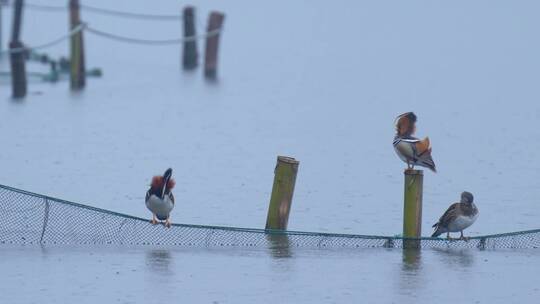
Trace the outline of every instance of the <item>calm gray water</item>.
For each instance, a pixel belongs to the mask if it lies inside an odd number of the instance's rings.
[[[64,303],[68,302],[87,303],[160,303],[164,302],[213,303],[343,303],[359,302],[380,303],[448,303],[452,301],[464,303],[536,303],[540,291],[536,277],[540,255],[537,251],[499,252],[482,251],[426,250],[421,252],[383,249],[323,251],[298,250],[278,251],[219,249],[221,250],[113,248],[2,248],[0,263],[2,271],[1,297],[13,303]]]
[[[80,94],[69,93],[68,83],[32,84],[27,99],[13,103],[8,86],[0,86],[0,138],[3,143],[0,155],[0,183],[137,216],[149,217],[142,200],[151,176],[170,166],[175,169],[177,205],[172,218],[174,222],[263,228],[277,154],[295,157],[301,162],[289,228],[295,230],[394,235],[401,232],[403,163],[397,159],[392,148],[394,116],[413,109],[419,117],[418,136],[430,136],[439,173],[424,173],[424,235],[449,204],[457,200],[462,190],[474,192],[481,217],[466,233],[474,235],[538,228],[540,183],[538,155],[540,131],[536,124],[540,115],[538,19],[539,4],[534,1],[406,1],[369,2],[365,1],[311,1],[261,2],[204,0],[196,2],[201,25],[211,9],[221,10],[227,14],[220,53],[219,83],[205,83],[200,72],[180,72],[180,46],[152,47],[121,44],[86,33],[87,66],[103,68],[104,78],[90,79],[86,90]],[[39,249],[25,247],[0,251],[6,270],[0,279],[4,297],[13,302],[42,302],[47,296],[61,303],[63,297],[91,302],[102,299],[138,302],[182,297],[191,302],[269,302],[276,298],[298,302],[340,302],[364,299],[374,302],[432,302],[453,297],[469,302],[528,301],[539,294],[533,283],[540,258],[538,252],[451,252],[423,251],[418,263],[404,262],[401,250],[374,250],[346,252],[296,250],[290,257],[274,258],[268,252],[169,250],[125,249]],[[177,38],[182,32],[178,22],[153,22],[113,18],[82,11],[82,18],[95,28],[134,37],[160,39]],[[22,38],[27,45],[41,44],[66,32],[67,14],[26,11]],[[139,12],[172,14],[180,11],[182,4],[175,1],[113,1],[86,1],[96,6]],[[47,51],[54,56],[67,55],[67,43]],[[1,60],[0,70],[9,70],[9,61]],[[44,68],[34,64],[27,68],[36,72]],[[10,19],[4,18],[4,38]],[[164,284],[167,292],[155,292]]]

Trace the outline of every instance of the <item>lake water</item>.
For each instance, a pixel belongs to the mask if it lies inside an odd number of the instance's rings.
[[[10,87],[0,86],[1,183],[136,216],[150,217],[142,200],[151,177],[172,166],[177,183],[175,192],[178,203],[171,217],[174,222],[263,228],[265,223],[276,155],[293,156],[301,162],[288,229],[326,232],[395,235],[402,231],[403,163],[393,154],[393,120],[398,114],[413,110],[418,116],[418,136],[430,136],[439,173],[424,172],[423,235],[430,235],[429,228],[464,189],[473,193],[481,213],[478,221],[465,233],[476,235],[538,228],[540,189],[540,130],[536,125],[540,118],[539,57],[537,1],[370,2],[364,1],[217,2],[206,0],[196,2],[200,31],[210,10],[217,9],[227,13],[220,52],[219,82],[205,82],[199,70],[187,74],[180,70],[180,46],[153,47],[124,44],[85,33],[87,67],[102,67],[105,76],[90,80],[83,93],[71,93],[66,82],[54,84],[31,83],[27,99],[17,102],[10,99]],[[540,254],[535,251],[424,251],[410,263],[401,250],[321,251],[296,250],[289,256],[277,257],[265,251],[122,248],[45,248],[19,247],[2,249],[1,296],[14,303],[72,300],[94,302],[100,298],[131,302],[185,299],[190,302],[268,302],[276,300],[300,302],[433,302],[451,298],[468,302],[530,302],[538,297],[534,271],[540,264]],[[180,37],[181,22],[120,19],[82,11],[82,18],[94,28],[132,37],[159,39]],[[27,45],[37,45],[63,35],[67,29],[67,14],[26,10],[22,38]],[[95,1],[82,3],[126,11],[169,14],[180,13],[183,3],[161,0],[158,5],[142,1]],[[53,56],[67,55],[68,42],[47,50]],[[9,26],[11,10],[3,9],[4,45]],[[39,64],[28,64],[28,71],[45,71]],[[0,60],[0,71],[9,70],[9,61]],[[63,5],[64,1],[35,2]]]
[[[354,250],[293,250],[281,252],[248,249],[238,250],[224,249],[212,250],[156,248],[152,249],[130,248],[34,248],[3,248],[1,254],[2,278],[2,298],[14,303],[64,303],[74,301],[81,303],[150,303],[171,302],[208,303],[273,303],[277,302],[312,303],[346,303],[362,301],[373,303],[445,303],[452,301],[467,303],[535,303],[540,291],[536,279],[536,271],[540,258],[538,251],[501,252],[457,250],[439,250],[411,251],[376,249]]]

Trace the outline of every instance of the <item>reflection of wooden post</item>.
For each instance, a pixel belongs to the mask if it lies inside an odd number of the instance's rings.
[[[266,237],[269,244],[269,250],[271,254],[274,258],[278,258],[291,257],[292,255],[291,246],[291,242],[288,235],[285,233],[279,233],[275,231],[271,231],[266,234]]]
[[[206,43],[205,52],[205,77],[211,79],[215,79],[217,76],[217,64],[218,49],[219,39],[220,33],[218,32],[222,27],[223,21],[225,16],[221,13],[216,12],[212,12],[209,18],[208,22]]]
[[[185,39],[183,47],[183,68],[188,70],[194,69],[197,65],[197,42],[194,38],[196,33],[195,26],[195,19],[194,8],[190,6],[186,6],[183,11],[184,39]],[[192,36],[193,38],[187,38]]]
[[[83,31],[79,31],[71,36],[70,60],[71,66],[70,75],[71,73],[71,90],[79,90],[85,87],[85,67],[84,52],[83,35]],[[80,9],[79,0],[70,0],[69,4],[70,10],[70,30],[74,29],[81,24],[80,19]]]
[[[10,57],[12,80],[12,94],[13,98],[20,98],[25,97],[27,89],[26,73],[25,68],[26,52],[21,50],[24,46],[20,39],[20,33],[22,20],[23,6],[23,0],[16,0],[15,3],[13,19],[13,24],[11,40],[9,45],[10,51]]]
[[[407,169],[404,173],[405,177],[404,194],[404,205],[403,228],[403,238],[417,238],[421,237],[422,207],[423,181],[423,170],[417,170]],[[420,247],[420,242],[416,240],[404,240],[404,247],[409,248],[416,248]]]
[[[298,170],[299,162],[293,158],[290,157],[278,156],[273,186],[268,213],[266,225],[266,229],[277,229],[286,230],[293,196],[296,178]]]
[[[421,266],[421,252],[422,251],[417,248],[404,248],[402,251],[402,255],[403,269],[407,271],[414,271],[420,268]]]

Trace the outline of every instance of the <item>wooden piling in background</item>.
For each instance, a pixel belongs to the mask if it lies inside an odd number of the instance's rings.
[[[84,52],[83,35],[83,31],[80,31],[75,34],[71,36],[70,53],[70,66],[71,64],[70,73],[70,82],[72,90],[79,90],[85,88],[85,65]],[[69,4],[70,12],[70,30],[74,29],[81,24],[80,19],[80,9],[79,0],[70,0]]]
[[[25,51],[20,51],[24,46],[20,39],[20,34],[22,22],[23,4],[23,0],[16,0],[13,15],[13,23],[11,39],[9,46],[10,51],[10,58],[12,81],[12,94],[13,98],[21,98],[25,97],[27,90],[27,85],[25,65]]]
[[[403,238],[417,238],[421,237],[422,211],[423,187],[423,170],[406,169],[404,173],[404,204],[403,227]],[[404,248],[420,248],[420,241],[416,240],[404,240]]]
[[[196,68],[198,64],[197,44],[197,40],[192,38],[196,36],[195,20],[195,16],[194,7],[190,6],[186,6],[183,11],[183,20],[184,38],[185,40],[183,46],[183,68],[186,70],[190,70]]]
[[[224,14],[217,12],[212,12],[209,17],[208,22],[207,31],[207,35],[205,49],[205,61],[204,65],[205,69],[204,73],[206,78],[211,79],[216,79],[217,75],[218,55],[218,51],[220,32],[215,32],[221,29],[223,24],[224,18]]]
[[[266,229],[275,229],[286,230],[295,187],[295,183],[299,165],[299,161],[295,160],[294,158],[282,156],[278,156],[277,160],[277,164],[275,168],[275,174],[272,192],[267,216]]]

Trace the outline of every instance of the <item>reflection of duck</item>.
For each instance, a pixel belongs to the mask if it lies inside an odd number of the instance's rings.
[[[455,265],[459,265],[463,267],[469,267],[473,265],[475,261],[474,260],[474,252],[470,249],[440,248],[433,248],[434,252],[441,257],[441,261],[445,264],[451,267]]]
[[[437,237],[443,233],[447,233],[447,238],[450,239],[449,232],[456,232],[460,231],[461,235],[460,239],[468,239],[463,236],[463,231],[474,223],[478,216],[479,212],[473,201],[474,197],[471,193],[466,191],[461,194],[461,202],[452,204],[435,225],[432,226],[436,229],[431,237]]]
[[[150,189],[147,191],[145,200],[147,208],[152,212],[153,216],[151,220],[152,224],[157,224],[157,220],[161,221],[165,221],[165,225],[169,227],[171,226],[170,217],[170,213],[174,206],[174,197],[171,191],[175,186],[175,182],[172,178],[172,169],[168,168],[165,172],[163,176],[155,176],[153,177]]]
[[[435,164],[431,156],[431,145],[428,137],[422,140],[412,136],[416,130],[416,125],[415,125],[417,118],[413,112],[408,112],[401,115],[396,118],[396,133],[393,144],[394,148],[400,159],[407,163],[408,169],[413,169],[415,165],[426,167],[435,172],[436,172]]]
[[[171,264],[173,261],[171,253],[169,250],[159,249],[153,249],[146,252],[146,262],[145,264],[149,267],[151,271],[161,274],[172,274],[172,269]]]

